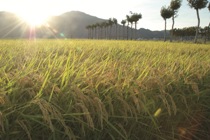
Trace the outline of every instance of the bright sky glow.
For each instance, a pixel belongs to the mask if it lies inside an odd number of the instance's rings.
[[[143,18],[138,22],[138,28],[145,28],[153,30],[164,30],[164,22],[160,14],[160,10],[162,6],[168,6],[171,0],[123,0],[125,1],[119,0],[0,0],[0,11],[7,11],[14,12],[20,16],[25,20],[31,24],[40,24],[44,22],[46,18],[52,15],[59,15],[66,12],[73,11],[79,11],[104,19],[112,18],[113,17],[118,19],[119,24],[123,18],[124,20],[126,16],[130,11],[142,14]],[[197,26],[197,19],[195,10],[190,8],[187,4],[187,0],[183,0],[182,5],[179,11],[177,19],[175,21],[175,28],[179,28],[191,26]],[[201,26],[203,27],[208,25],[210,21],[210,13],[207,8],[199,11],[201,20]],[[169,19],[167,23],[167,29],[171,29],[171,20]]]
[[[48,13],[48,11],[41,5],[41,1],[25,1],[24,4],[26,6],[22,7],[21,6],[14,9],[15,10],[14,12],[23,20],[27,22],[31,25],[34,26],[43,24],[47,19],[48,18],[50,13]],[[44,5],[46,4],[44,3],[43,3]]]

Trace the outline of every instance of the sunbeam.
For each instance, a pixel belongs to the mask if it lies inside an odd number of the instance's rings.
[[[15,10],[15,12],[19,17],[21,20],[25,22],[30,26],[40,26],[46,23],[48,18],[50,17],[50,14],[47,8],[50,4],[50,1],[45,1],[37,0],[35,1],[29,0],[24,2],[24,6],[17,6]],[[35,27],[31,27],[33,28]]]

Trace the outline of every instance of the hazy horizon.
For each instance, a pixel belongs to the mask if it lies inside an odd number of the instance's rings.
[[[164,21],[160,15],[160,10],[162,6],[168,6],[171,0],[158,0],[154,1],[150,0],[144,0],[140,1],[136,0],[122,1],[117,0],[113,1],[109,0],[105,1],[97,1],[91,0],[87,1],[83,0],[41,0],[21,0],[17,1],[13,0],[0,0],[0,11],[7,11],[9,12],[26,14],[30,13],[35,14],[35,12],[44,17],[41,18],[45,18],[49,16],[61,15],[61,14],[72,11],[80,11],[93,16],[104,19],[113,18],[117,18],[119,25],[122,20],[126,18],[130,11],[137,13],[142,13],[142,18],[138,23],[137,28],[143,28],[153,30],[164,30]],[[197,20],[196,11],[188,6],[187,0],[182,0],[182,7],[179,9],[178,16],[175,20],[175,28],[180,28],[192,26],[197,26]],[[210,13],[207,8],[203,8],[205,9],[199,10],[200,14],[201,22],[200,26],[203,27],[208,25],[210,20]],[[167,22],[167,29],[171,29],[171,18]]]

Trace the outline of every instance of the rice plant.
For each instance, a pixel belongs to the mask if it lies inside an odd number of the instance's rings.
[[[171,43],[140,41],[74,40],[38,40],[34,41],[20,40],[0,40],[0,139],[8,140],[12,139],[16,140],[23,139],[57,140],[76,139],[87,140],[85,139],[101,140],[105,139],[122,140],[149,140],[153,139],[157,140],[190,139],[210,139],[209,130],[210,132],[210,110],[209,106],[210,94],[210,49],[209,45],[181,43]]]

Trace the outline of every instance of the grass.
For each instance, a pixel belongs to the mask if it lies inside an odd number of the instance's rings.
[[[0,40],[0,139],[8,140],[11,139],[44,139],[54,140],[79,139],[84,140],[88,139],[97,140],[109,139],[136,140],[148,140],[152,139],[157,140],[190,139],[210,139],[210,116],[210,94],[210,48],[208,45],[183,43],[171,43],[140,41],[118,41],[96,40],[39,40],[35,41],[19,40]]]

